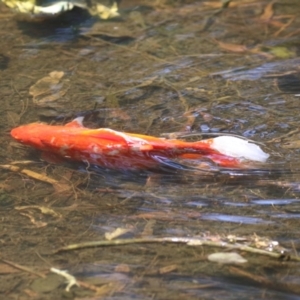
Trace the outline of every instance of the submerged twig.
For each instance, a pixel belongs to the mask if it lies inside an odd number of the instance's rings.
[[[287,133],[282,135],[278,137],[276,137],[268,141],[265,142],[267,143],[271,143],[271,144],[275,142],[279,142],[283,139],[290,136],[295,134],[299,132],[299,128],[292,130]]]
[[[1,260],[2,262],[15,268],[26,272],[32,274],[36,275],[42,278],[43,278],[47,277],[43,274],[39,272],[35,271],[28,267],[21,265],[18,264],[11,261],[0,258],[0,262]]]
[[[292,255],[285,255],[285,253],[272,252],[265,250],[256,248],[238,243],[223,242],[223,240],[217,241],[213,241],[202,238],[171,237],[157,238],[151,238],[121,239],[111,240],[109,241],[105,240],[85,242],[86,243],[73,244],[60,248],[53,253],[56,253],[66,251],[76,250],[85,248],[96,247],[112,246],[121,245],[138,244],[143,243],[180,243],[185,244],[189,246],[203,246],[224,248],[232,250],[246,251],[246,252],[269,256],[270,257],[279,259],[284,258],[294,261],[300,261],[300,257]]]
[[[6,165],[0,165],[0,168],[15,172],[24,174],[30,177],[38,180],[43,181],[50,184],[55,185],[59,184],[59,182],[58,181],[47,176],[27,169],[23,169],[17,166],[8,164]]]
[[[16,206],[15,209],[18,210],[35,209],[41,210],[40,211],[41,213],[47,215],[51,215],[53,217],[57,218],[61,218],[61,214],[60,214],[56,212],[52,209],[44,206],[32,205],[28,205],[26,206]]]
[[[105,284],[100,287],[78,280],[72,275],[68,273],[68,271],[55,268],[51,267],[53,268],[50,268],[50,271],[59,275],[65,278],[66,280],[67,285],[65,289],[68,293],[73,286],[75,286],[82,287],[90,290],[96,292],[96,295],[99,296],[109,294],[111,294],[116,291],[119,291],[124,288],[124,285],[120,284],[111,283]]]
[[[22,165],[26,164],[30,164],[37,163],[35,161],[27,160],[24,160],[20,161],[15,161],[10,163],[10,165],[15,165],[22,164]]]
[[[31,170],[22,168],[15,165],[8,164],[6,165],[0,165],[0,169],[3,169],[26,175],[34,179],[45,182],[52,185],[56,190],[60,192],[69,190],[71,188],[66,184],[60,183],[60,182],[43,174],[40,174]]]

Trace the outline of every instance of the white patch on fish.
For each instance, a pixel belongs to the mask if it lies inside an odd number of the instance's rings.
[[[90,149],[89,151],[96,154],[102,154],[102,150],[97,144],[93,144],[93,143],[89,145],[89,149]]]
[[[117,155],[118,153],[119,155],[119,150],[115,150],[117,149],[110,151],[106,154],[113,156]]]
[[[130,136],[125,133],[120,132],[112,130],[112,129],[107,128],[104,130],[107,130],[115,134],[116,135],[121,137],[127,142],[130,149],[134,151],[139,150],[149,150],[153,149],[153,146],[145,140],[141,138],[135,137]]]

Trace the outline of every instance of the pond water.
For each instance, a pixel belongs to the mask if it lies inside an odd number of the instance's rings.
[[[1,50],[0,55],[1,143],[0,204],[1,223],[0,290],[1,299],[284,299],[300,299],[300,275],[298,261],[300,213],[300,136],[299,123],[300,67],[299,18],[300,4],[297,0],[259,1],[254,0],[232,1],[221,10],[221,1],[125,1],[120,4],[120,18],[103,20],[77,8],[54,18],[44,19],[21,16],[1,3],[0,10]],[[267,162],[251,170],[229,170],[217,168],[213,172],[174,168],[138,172],[110,170],[78,163],[67,162],[59,163],[45,161],[37,151],[16,143],[8,133],[17,125],[40,121],[53,124],[63,124],[78,116],[85,116],[84,124],[90,128],[106,127],[122,131],[160,136],[170,133],[199,133],[198,138],[230,133],[257,141],[270,156]],[[237,252],[245,259],[246,263],[209,261],[209,254]],[[66,279],[56,270],[67,270],[80,283],[66,291]],[[73,250],[62,248],[72,244],[86,243],[98,240],[99,245],[85,245]],[[119,229],[117,244],[110,235]],[[258,251],[268,251],[276,256],[263,254]]]

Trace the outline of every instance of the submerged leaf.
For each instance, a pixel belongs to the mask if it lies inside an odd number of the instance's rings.
[[[64,76],[64,72],[60,71],[53,71],[48,74],[50,75],[44,77],[36,82],[35,84],[31,86],[29,90],[29,94],[33,97],[33,102],[38,105],[43,106],[48,106],[50,101],[51,102],[55,101],[64,96],[67,91],[69,86],[65,84],[66,82],[61,80]]]
[[[114,18],[119,16],[117,3],[115,1],[112,6],[113,7],[108,7],[101,4],[97,4],[95,9],[96,10],[92,9],[89,10],[92,15],[97,15],[102,19],[106,20],[107,19]]]
[[[300,140],[293,140],[295,141],[290,141],[283,144],[282,147],[282,148],[293,149],[299,149],[300,147]]]
[[[225,50],[232,52],[240,53],[244,53],[244,52],[248,51],[248,48],[244,45],[228,43],[221,42],[219,41],[215,41],[218,43],[219,47]]]
[[[260,17],[260,20],[266,22],[268,21],[273,17],[274,13],[273,7],[274,1],[271,1],[265,8],[263,13]]]
[[[290,50],[286,47],[282,46],[276,46],[278,47],[273,47],[268,51],[276,57],[279,58],[291,58],[296,56],[295,52]]]
[[[111,240],[123,235],[131,231],[130,229],[124,228],[118,228],[112,232],[107,232],[105,233],[105,237],[107,240]]]

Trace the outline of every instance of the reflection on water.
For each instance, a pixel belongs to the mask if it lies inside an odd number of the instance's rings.
[[[251,200],[251,203],[259,205],[281,205],[286,205],[294,203],[297,204],[300,200],[298,199],[262,199],[258,200]]]
[[[269,221],[266,221],[260,218],[247,217],[243,216],[228,215],[218,214],[206,214],[202,216],[203,219],[217,221],[221,221],[238,223],[245,224],[269,224],[273,222]]]

